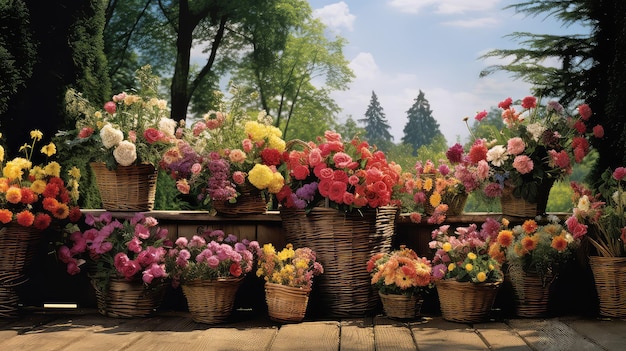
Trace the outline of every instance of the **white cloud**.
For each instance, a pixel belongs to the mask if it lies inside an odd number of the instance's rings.
[[[349,32],[353,30],[353,24],[356,18],[350,11],[349,6],[344,2],[342,1],[337,3],[325,6],[319,9],[313,10],[313,16],[319,19],[328,27],[338,31],[342,28],[346,28]]]
[[[423,10],[433,8],[435,13],[444,15],[457,14],[461,14],[469,12],[482,12],[497,9],[496,5],[502,1],[500,0],[392,0],[388,3],[402,12],[416,14]]]
[[[460,20],[443,22],[442,24],[455,27],[470,28],[475,28],[492,27],[499,24],[501,22],[495,18],[491,17],[485,17],[481,18],[476,18],[468,20]]]

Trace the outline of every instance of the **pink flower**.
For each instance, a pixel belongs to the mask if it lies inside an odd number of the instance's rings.
[[[483,120],[488,114],[486,110],[484,110],[482,111],[477,113],[474,118],[475,118],[475,120],[479,121],[479,122]]]
[[[195,137],[199,136],[202,131],[206,130],[207,127],[205,123],[201,121],[200,121],[196,123],[195,123],[192,128],[192,132]]]
[[[450,147],[446,153],[446,156],[451,163],[458,163],[462,162],[463,152],[464,152],[463,147],[460,143],[457,143]]]
[[[104,104],[104,108],[106,112],[110,114],[114,114],[116,111],[116,103],[112,101],[109,101]]]
[[[343,152],[337,152],[333,157],[333,163],[334,161],[336,167],[341,168],[345,168],[352,162],[352,158],[347,154]]]
[[[176,181],[176,187],[179,192],[183,194],[189,194],[190,190],[190,186],[187,180],[188,179],[180,179]]]
[[[128,137],[129,141],[134,142],[132,143],[136,142],[136,132],[133,130],[132,130],[128,132]]]
[[[321,150],[318,148],[313,148],[309,153],[308,158],[308,162],[310,166],[315,167],[323,162],[323,158],[321,154]]]
[[[602,126],[601,125],[597,125],[593,127],[593,133],[594,137],[599,138],[603,138],[604,136],[604,130]]]
[[[185,237],[179,237],[175,242],[176,246],[182,248],[186,247],[188,243],[188,239]]]
[[[533,170],[534,166],[534,164],[531,158],[525,155],[520,155],[516,156],[513,162],[513,167],[521,174],[525,174],[529,173]]]
[[[302,165],[296,165],[293,169],[292,173],[293,177],[297,180],[303,180],[307,178],[310,174],[310,171],[309,167]]]
[[[410,213],[409,217],[411,221],[411,222],[415,223],[419,223],[422,221],[422,217],[420,213],[416,212],[411,212],[413,213]]]
[[[341,142],[341,135],[338,133],[331,131],[325,131],[324,135],[325,139],[329,142]]]
[[[573,234],[574,239],[578,239],[585,235],[587,231],[588,226],[578,222],[577,218],[574,216],[570,216],[565,222],[568,228],[568,231]]]
[[[626,175],[626,168],[624,167],[619,167],[615,169],[612,175],[615,180],[621,181]]]
[[[83,127],[80,131],[78,135],[79,138],[86,138],[90,136],[94,133],[94,129],[89,127]]]
[[[530,96],[523,98],[521,106],[526,109],[535,108],[537,99],[534,97]]]
[[[244,173],[240,171],[235,171],[232,175],[233,182],[236,184],[240,185],[245,183],[245,173]]]
[[[140,241],[138,237],[134,236],[128,243],[127,246],[129,250],[135,253],[137,253],[141,252],[142,248],[141,246],[142,242]]]
[[[242,142],[242,147],[244,151],[244,152],[249,153],[253,148],[253,144],[252,140],[248,139],[244,139]]]
[[[485,186],[484,191],[487,197],[492,198],[496,198],[501,196],[502,194],[502,189],[498,183],[490,183]]]
[[[592,113],[592,111],[588,104],[583,104],[578,107],[578,112],[582,119],[586,121],[587,120],[591,117]]]
[[[509,139],[507,143],[507,152],[512,155],[518,155],[522,153],[525,149],[526,145],[522,138],[518,137],[514,137],[514,138]]]
[[[509,97],[504,100],[498,103],[498,108],[507,109],[511,106],[512,102],[512,98]]]
[[[144,132],[144,137],[149,144],[153,144],[154,143],[162,140],[165,138],[165,134],[161,131],[154,128],[147,128]]]

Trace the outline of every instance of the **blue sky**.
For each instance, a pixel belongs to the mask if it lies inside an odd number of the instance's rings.
[[[480,71],[491,64],[500,63],[494,59],[487,61],[479,59],[481,55],[493,49],[517,48],[519,44],[504,36],[513,32],[530,32],[538,34],[556,34],[585,33],[586,29],[581,27],[566,27],[552,18],[526,16],[502,8],[521,1],[500,0],[308,0],[316,15],[331,31],[347,39],[348,44],[344,49],[344,54],[356,76],[347,91],[335,92],[331,95],[343,110],[340,115],[343,121],[350,115],[356,120],[362,118],[370,102],[372,90],[376,93],[390,126],[395,143],[400,142],[407,119],[406,112],[412,105],[420,90],[424,92],[442,132],[450,145],[458,140],[467,141],[468,133],[462,119],[467,116],[472,118],[477,111],[488,110],[507,97],[522,98],[530,94],[530,85],[514,79],[505,71],[479,79]]]

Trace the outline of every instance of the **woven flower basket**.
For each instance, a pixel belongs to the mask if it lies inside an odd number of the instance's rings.
[[[403,295],[385,294],[378,292],[386,315],[391,318],[406,319],[412,319],[419,315],[423,301],[422,296],[410,295],[411,296]]]
[[[326,316],[361,316],[372,313],[378,304],[378,295],[371,286],[369,273],[362,266],[372,255],[378,252],[386,252],[390,251],[397,211],[397,207],[385,207],[360,213],[356,211],[347,214],[334,209],[322,207],[316,207],[311,210],[307,217],[311,228],[311,233],[302,233],[308,236],[297,241],[297,246],[306,246],[316,252],[318,261],[324,266],[324,274],[316,278],[316,288],[311,297],[315,302],[317,312],[322,313]]]
[[[165,282],[146,288],[143,282],[139,280],[128,281],[122,278],[111,278],[107,290],[103,291],[98,288],[96,283],[93,279],[91,284],[95,287],[97,305],[99,313],[107,317],[120,318],[127,318],[146,317],[152,315],[160,306],[163,301],[165,294]]]
[[[622,318],[626,318],[626,257],[608,257],[590,256],[589,261],[595,281],[595,285],[599,300],[599,314],[605,317]]]
[[[303,320],[305,316],[309,298],[310,288],[303,288],[291,287],[278,284],[265,283],[265,295],[268,308],[268,313],[271,320],[288,323],[293,322],[299,322]]]
[[[468,199],[468,194],[463,192],[463,193],[454,194],[452,193],[447,193],[443,195],[441,202],[448,205],[448,209],[446,213],[447,216],[457,216],[463,213],[466,204]],[[435,209],[427,200],[424,205],[425,211],[428,215],[432,215]]]
[[[510,265],[508,271],[506,278],[511,282],[516,303],[515,307],[517,316],[533,318],[547,316],[550,291],[550,287],[555,278],[553,274],[548,274],[543,278],[535,273],[529,273],[524,271],[520,265]]]
[[[97,184],[102,201],[103,208],[108,211],[149,211],[153,209],[156,191],[157,171],[152,165],[146,164],[126,166],[119,166],[114,170],[108,170],[105,164],[100,162],[92,162],[90,165],[95,175]]]
[[[228,201],[212,201],[213,206],[216,211],[218,216],[230,217],[234,217],[242,215],[247,215],[262,214],[266,212],[267,208],[267,204],[263,198],[260,191],[252,186],[248,185],[238,186],[237,190],[240,194],[236,199],[236,203],[231,203]]]
[[[280,211],[282,226],[286,242],[294,245],[294,247],[305,247],[309,241],[313,240],[313,226],[303,209],[289,208],[281,208]]]
[[[242,276],[241,278],[221,278],[213,280],[195,280],[187,282],[182,285],[183,292],[187,300],[190,314],[193,320],[198,323],[215,324],[225,322],[231,315],[237,291],[243,280]]]
[[[449,321],[465,323],[472,323],[484,321],[488,316],[490,312],[498,291],[501,285],[500,283],[483,283],[461,282],[451,279],[444,279],[436,282],[436,286],[439,297],[440,306],[443,318]]]
[[[536,216],[545,214],[550,191],[554,182],[553,180],[549,181],[546,181],[539,186],[536,202],[532,203],[522,198],[518,198],[513,195],[513,188],[505,186],[503,190],[502,195],[500,198],[502,216],[511,216],[531,218]]]

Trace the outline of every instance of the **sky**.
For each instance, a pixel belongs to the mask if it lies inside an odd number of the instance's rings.
[[[537,34],[560,34],[587,33],[588,29],[578,26],[565,27],[553,18],[529,17],[504,7],[521,0],[308,0],[316,16],[328,27],[329,35],[339,35],[347,40],[344,55],[355,75],[347,91],[334,91],[331,95],[342,109],[340,116],[342,123],[349,115],[355,120],[363,118],[374,91],[390,126],[395,143],[400,143],[407,120],[407,113],[421,90],[430,104],[432,115],[437,121],[449,145],[467,141],[469,134],[463,120],[464,116],[473,118],[477,112],[490,109],[506,98],[520,99],[530,94],[530,85],[514,78],[508,72],[499,72],[482,78],[478,77],[481,71],[491,65],[507,62],[496,58],[485,60],[479,58],[492,49],[513,49],[521,46],[517,41],[504,37],[514,32],[529,32]],[[546,65],[555,65],[559,62],[553,62]]]

